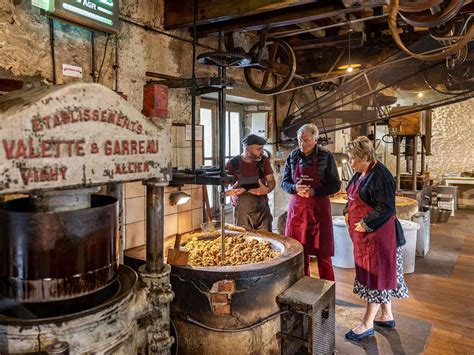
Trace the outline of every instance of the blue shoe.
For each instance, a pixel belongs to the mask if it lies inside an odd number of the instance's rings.
[[[375,333],[374,328],[371,328],[366,331],[360,334],[357,334],[351,330],[347,333],[345,334],[345,338],[351,340],[359,341],[367,337],[374,336]]]
[[[395,320],[391,320],[387,321],[374,321],[374,325],[382,327],[384,327],[388,328],[393,329],[396,327],[396,323]]]

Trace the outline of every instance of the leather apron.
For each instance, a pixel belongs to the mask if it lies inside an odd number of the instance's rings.
[[[255,195],[248,192],[245,192],[238,196],[234,202],[235,206],[234,211],[234,223],[239,226],[243,227],[247,229],[262,230],[272,232],[272,224],[273,218],[268,203],[268,199],[267,195]],[[258,185],[259,176],[252,177],[244,176],[239,172],[236,173],[239,185],[248,184],[254,184]]]

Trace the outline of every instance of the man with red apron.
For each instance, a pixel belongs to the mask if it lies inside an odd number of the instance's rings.
[[[233,188],[226,191],[227,196],[231,196],[234,207],[234,220],[237,225],[249,229],[272,231],[272,223],[273,219],[268,202],[268,194],[275,188],[275,181],[272,168],[268,159],[264,154],[263,147],[266,143],[265,139],[252,133],[242,140],[244,151],[242,155],[236,156],[229,160],[225,167],[228,172],[234,176],[235,180]]]
[[[291,195],[286,226],[285,235],[299,241],[304,248],[305,275],[310,276],[310,255],[317,256],[319,274],[320,278],[335,281],[331,258],[334,254],[334,242],[330,200],[329,196],[339,191],[341,184],[334,159],[330,152],[316,145],[319,133],[317,127],[313,124],[308,124],[301,127],[298,131],[299,148],[290,153],[287,159],[281,185],[284,191]]]

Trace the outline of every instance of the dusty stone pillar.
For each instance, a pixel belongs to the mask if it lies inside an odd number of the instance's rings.
[[[139,270],[139,274],[142,280],[146,285],[146,293],[148,302],[150,306],[149,321],[146,327],[147,349],[148,354],[166,355],[170,353],[170,349],[175,339],[169,335],[170,323],[170,313],[169,306],[175,295],[171,290],[170,277],[171,266],[163,263],[163,237],[164,233],[163,218],[163,190],[167,183],[163,183],[150,181],[145,183],[147,187],[147,226],[146,230],[147,262]],[[146,84],[144,88],[143,108],[142,113],[153,121],[157,121],[168,117],[168,88],[162,85],[154,84]]]
[[[174,294],[171,290],[170,279],[170,274],[171,268],[169,264],[164,264],[162,271],[158,273],[148,273],[146,270],[146,265],[141,266],[139,270],[140,277],[146,285],[147,298],[152,309],[149,315],[150,322],[146,329],[148,354],[166,355],[170,353],[170,349],[175,340],[169,334],[170,314],[169,309],[169,305],[174,298]]]

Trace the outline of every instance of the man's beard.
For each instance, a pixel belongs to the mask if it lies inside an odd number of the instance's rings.
[[[255,155],[251,153],[249,153],[249,158],[252,160],[257,162],[262,160],[263,156],[264,155]]]

